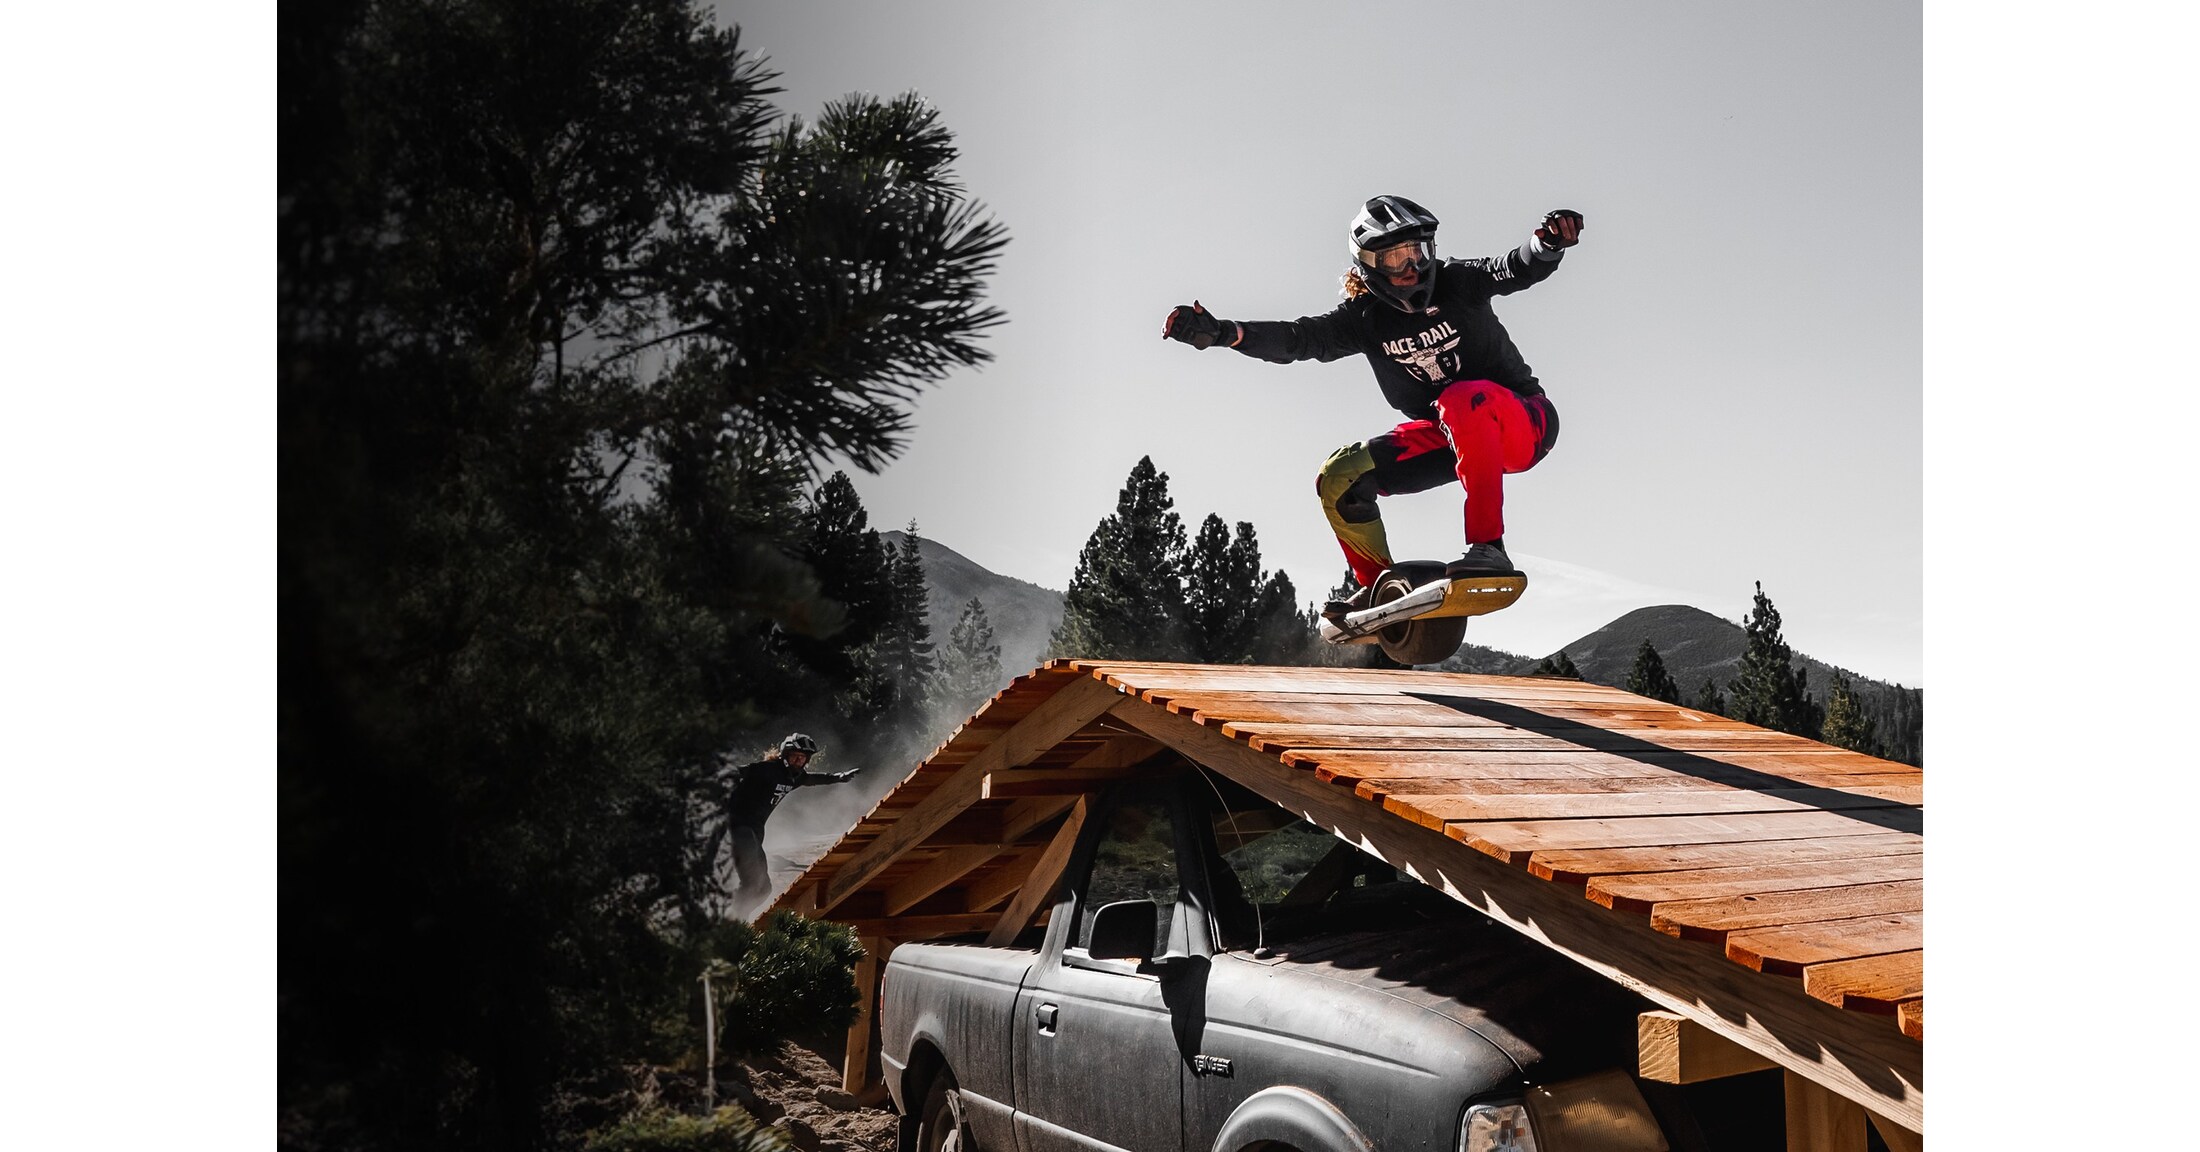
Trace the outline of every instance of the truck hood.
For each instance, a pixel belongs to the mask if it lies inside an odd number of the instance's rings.
[[[1505,927],[1479,918],[1389,931],[1363,931],[1312,937],[1277,946],[1275,958],[1320,978],[1374,991],[1452,1019],[1498,1046],[1530,1080],[1557,1079],[1615,1065],[1632,1068],[1637,1053],[1633,1014],[1654,1007],[1648,1001]]]

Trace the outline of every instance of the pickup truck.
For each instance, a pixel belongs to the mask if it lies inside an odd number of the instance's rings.
[[[886,964],[879,1011],[881,1070],[900,1120],[901,1152],[1363,1152],[1417,1149],[1432,1152],[1642,1152],[1780,1146],[1777,1082],[1770,1116],[1700,1122],[1701,1095],[1635,1078],[1637,1015],[1653,1005],[1226,779],[1190,766],[1125,782],[1096,798],[1046,914],[1009,947],[953,939],[899,946]]]

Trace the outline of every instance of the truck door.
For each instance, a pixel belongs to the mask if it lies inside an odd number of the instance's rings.
[[[1172,1152],[1180,1148],[1181,1092],[1179,1056],[1160,980],[1129,960],[1094,960],[1087,951],[1094,912],[1108,903],[1149,899],[1157,907],[1154,955],[1168,955],[1177,927],[1179,822],[1172,790],[1148,786],[1120,792],[1106,801],[1095,827],[1089,827],[1065,877],[1064,895],[1054,909],[1046,947],[1018,999],[1016,1033],[1019,1144],[1022,1152]]]

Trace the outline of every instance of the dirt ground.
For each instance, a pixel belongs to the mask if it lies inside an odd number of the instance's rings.
[[[749,1059],[721,1074],[718,1086],[720,1098],[737,1103],[759,1120],[783,1130],[791,1142],[804,1152],[893,1152],[897,1120],[881,1086],[857,1098],[841,1091],[839,1067],[813,1048],[790,1041],[772,1055]]]

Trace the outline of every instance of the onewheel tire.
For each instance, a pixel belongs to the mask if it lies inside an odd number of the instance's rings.
[[[1407,665],[1423,665],[1439,663],[1456,652],[1462,644],[1468,621],[1466,616],[1432,618],[1424,617],[1385,627],[1377,633],[1379,646],[1391,660]],[[1398,599],[1413,590],[1411,582],[1400,576],[1386,576],[1379,581],[1370,600],[1374,606]]]

